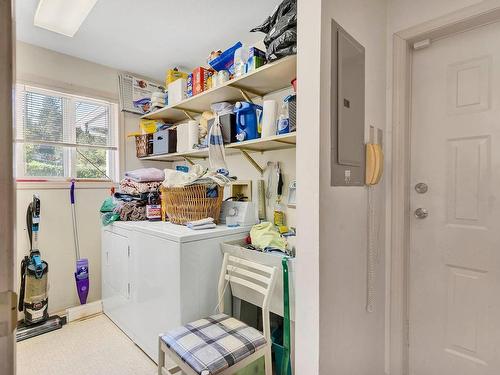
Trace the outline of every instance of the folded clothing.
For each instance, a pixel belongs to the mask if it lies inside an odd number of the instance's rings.
[[[160,182],[165,179],[165,175],[163,171],[159,169],[155,168],[142,168],[131,171],[125,172],[125,177],[130,180],[137,182]]]
[[[186,226],[191,229],[196,230],[207,229],[211,229],[216,227],[216,224],[214,223],[214,219],[210,217],[207,218],[193,221],[186,223]]]
[[[149,192],[154,191],[158,191],[160,186],[161,186],[161,182],[157,181],[145,182],[137,182],[126,178],[120,181],[120,192],[131,195],[138,195]]]
[[[165,106],[165,102],[157,101],[152,101],[151,103],[152,107],[163,107]]]
[[[152,100],[157,99],[165,100],[165,93],[161,92],[153,92],[151,98]]]
[[[140,202],[136,201],[130,202],[119,202],[116,207],[114,211],[115,213],[119,214],[120,220],[123,221],[141,221],[146,220],[146,207],[145,202],[141,201]]]
[[[149,193],[142,193],[137,195],[133,195],[124,193],[117,192],[113,195],[116,200],[128,202],[135,201],[142,201],[147,202]]]
[[[206,173],[207,169],[198,164],[192,166],[188,173],[170,169],[164,169],[165,179],[163,185],[168,188],[169,187],[183,187],[192,183],[196,181]]]
[[[206,184],[223,186],[233,181],[231,179],[217,172],[211,171],[200,165],[196,164],[191,167],[188,173],[176,170],[169,169],[165,169],[165,180],[162,185],[167,188],[174,187],[183,187],[196,184]]]
[[[216,228],[216,224],[214,223],[210,223],[212,224],[206,224],[198,226],[191,226],[187,225],[187,227],[193,230],[213,229]]]

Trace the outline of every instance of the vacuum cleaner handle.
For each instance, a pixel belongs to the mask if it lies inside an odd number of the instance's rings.
[[[75,180],[73,179],[71,180],[70,191],[70,196],[71,204],[75,204]]]
[[[21,312],[23,311],[24,303],[26,275],[26,268],[29,261],[29,259],[26,255],[23,260],[21,262],[21,279],[19,296],[18,307],[18,311]]]

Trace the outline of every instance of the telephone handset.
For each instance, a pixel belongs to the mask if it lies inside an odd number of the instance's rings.
[[[380,144],[368,143],[366,146],[366,164],[365,181],[366,185],[374,185],[378,184],[382,176],[383,172],[384,156],[382,148]]]

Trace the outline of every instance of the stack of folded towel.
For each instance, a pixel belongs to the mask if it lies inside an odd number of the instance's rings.
[[[125,173],[125,178],[120,181],[120,189],[122,193],[133,195],[139,195],[144,193],[148,193],[152,191],[157,191],[165,177],[164,171],[154,168],[143,168],[141,169],[134,170]]]
[[[155,168],[142,168],[136,170],[125,172],[125,177],[130,180],[137,182],[160,182],[164,180],[165,176],[164,172],[162,170]]]
[[[165,94],[161,92],[155,92],[152,94],[151,101],[151,107],[156,108],[162,108],[166,105]]]
[[[120,215],[120,220],[125,221],[129,221],[146,220],[146,206],[149,193],[158,191],[165,177],[164,171],[154,168],[142,168],[125,173],[125,178],[120,181],[120,192],[115,193],[114,197],[117,202],[114,212]]]
[[[156,191],[160,188],[161,182],[137,182],[126,178],[120,181],[120,192],[131,195],[139,195],[144,193],[148,193],[152,191]]]
[[[186,225],[187,227],[194,230],[211,229],[216,228],[216,225],[213,218],[209,217],[204,219],[188,222]]]

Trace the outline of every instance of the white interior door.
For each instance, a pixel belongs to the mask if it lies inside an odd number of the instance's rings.
[[[495,23],[435,41],[425,49],[414,51],[412,65],[411,156],[411,189],[410,194],[411,222],[410,271],[409,283],[410,375],[500,375],[500,46],[500,23]]]

